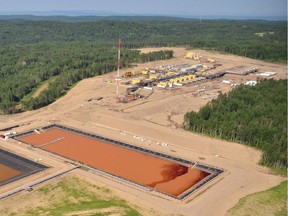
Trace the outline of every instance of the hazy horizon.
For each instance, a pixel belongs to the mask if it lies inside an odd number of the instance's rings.
[[[287,16],[250,16],[216,15],[190,15],[176,14],[170,15],[148,14],[133,14],[117,13],[105,11],[34,11],[16,12],[18,11],[12,12],[8,12],[8,13],[0,11],[0,16],[4,16],[11,17],[15,16],[16,18],[20,16],[24,18],[25,16],[44,17],[55,17],[59,16],[68,17],[110,17],[116,16],[127,17],[163,17],[195,19],[204,19],[211,20],[215,19],[248,20],[256,20],[279,21],[287,21]]]
[[[287,0],[244,0],[240,1],[226,0],[220,0],[216,1],[210,0],[203,0],[200,2],[196,0],[178,0],[177,2],[172,0],[160,0],[156,1],[150,0],[143,1],[131,0],[123,0],[119,5],[119,1],[113,0],[108,0],[104,2],[89,0],[52,0],[48,1],[40,0],[28,0],[24,1],[18,0],[12,0],[8,1],[0,0],[1,7],[0,11],[0,15],[31,15],[44,16],[55,15],[78,16],[109,16],[113,15],[128,16],[164,16],[187,17],[234,17],[267,18],[272,17],[282,19],[287,19]]]

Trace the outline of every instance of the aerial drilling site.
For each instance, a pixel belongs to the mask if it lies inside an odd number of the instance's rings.
[[[286,77],[286,66],[225,54],[200,50],[186,50],[182,48],[141,48],[141,52],[170,49],[175,52],[172,59],[134,65],[130,68],[121,68],[121,59],[118,57],[118,70],[109,74],[82,80],[64,96],[47,107],[10,116],[0,116],[0,147],[5,151],[0,158],[0,180],[0,200],[5,204],[12,205],[11,198],[21,197],[21,194],[33,194],[33,190],[57,180],[64,176],[74,175],[98,185],[105,185],[120,197],[137,206],[143,206],[142,215],[150,215],[144,209],[157,208],[157,213],[191,215],[192,208],[195,215],[222,215],[242,197],[257,191],[264,190],[281,182],[282,178],[269,173],[268,169],[258,164],[261,155],[260,151],[242,145],[208,137],[183,130],[183,119],[186,112],[196,111],[220,94],[226,93],[240,85],[256,85],[260,78],[282,79]]]

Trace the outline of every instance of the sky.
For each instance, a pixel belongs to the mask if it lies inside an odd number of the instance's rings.
[[[62,12],[73,11],[72,15],[78,15],[77,11],[87,11],[84,13],[95,15],[95,12],[99,11],[112,12],[117,14],[136,15],[145,15],[186,16],[253,16],[257,17],[270,16],[287,16],[287,0],[0,0],[0,14],[12,14],[16,12],[19,14],[23,14],[40,11],[43,12],[60,11]]]

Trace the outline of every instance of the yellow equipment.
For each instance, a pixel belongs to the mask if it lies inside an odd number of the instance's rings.
[[[142,73],[140,74],[144,75],[148,75],[149,72],[144,70],[140,72]]]
[[[185,57],[185,58],[189,59],[193,59],[195,56],[196,55],[195,52],[188,52]]]
[[[143,80],[138,78],[136,79],[132,79],[132,84],[137,84],[141,82]]]
[[[187,75],[183,77],[185,81],[189,80],[189,76]]]
[[[151,80],[155,80],[159,77],[156,75],[150,75],[149,79]]]
[[[215,59],[209,58],[206,60],[211,63],[215,63],[216,62]]]
[[[166,76],[175,75],[179,73],[176,72],[168,71],[166,74]]]
[[[126,71],[124,77],[127,78],[131,78],[132,76],[132,72],[130,71]]]
[[[141,71],[134,71],[133,74],[133,76],[139,76],[141,73]]]
[[[173,84],[174,83],[177,81],[174,79],[170,79],[169,82]]]
[[[157,87],[164,88],[168,86],[168,82],[159,82],[157,85]]]
[[[182,81],[181,80],[180,78],[175,78],[174,81],[174,83],[178,83]]]
[[[193,79],[197,77],[194,75],[188,75],[189,79]]]

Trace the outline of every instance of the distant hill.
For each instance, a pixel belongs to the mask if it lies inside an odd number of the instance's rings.
[[[197,15],[175,14],[166,15],[148,14],[144,14],[124,13],[104,11],[38,11],[16,12],[0,12],[0,19],[4,19],[7,20],[11,19],[34,20],[53,20],[74,22],[85,21],[92,21],[105,19],[106,20],[110,20],[115,18],[123,20],[127,20],[131,19],[136,20],[158,19],[158,18],[167,20],[168,19],[179,19],[216,20],[255,20],[278,21],[287,21],[287,16],[236,16],[214,15]]]
[[[175,20],[186,20],[188,19],[193,20],[197,19],[198,21],[198,18],[173,17],[165,16],[121,16],[117,15],[105,16],[95,16],[91,15],[83,16],[73,16],[59,15],[47,16],[27,15],[1,15],[0,13],[0,20],[20,20],[41,21],[54,21],[75,22],[88,22],[104,20],[116,20],[120,21],[120,20],[124,21],[135,20],[133,21],[162,20],[172,21]]]

